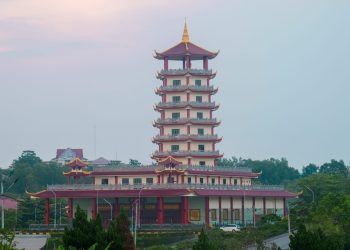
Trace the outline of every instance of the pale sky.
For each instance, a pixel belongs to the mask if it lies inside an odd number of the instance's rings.
[[[156,0],[152,1],[128,0],[0,0],[0,167],[6,167],[26,149],[34,150],[44,161],[53,158],[57,148],[83,148],[87,159],[94,159],[94,125],[97,131],[97,156],[126,161],[133,157],[144,163],[151,163],[150,154],[157,149],[150,139],[159,132],[151,123],[159,114],[153,110],[153,105],[161,99],[153,91],[161,82],[154,77],[163,64],[152,57],[154,49],[162,51],[180,42],[184,21],[186,17],[191,41],[211,51],[220,50],[220,54],[208,65],[219,73],[212,83],[220,89],[213,99],[222,105],[215,115],[223,124],[215,131],[224,138],[216,147],[228,157],[232,156],[256,159],[277,158],[286,157],[291,166],[299,169],[310,162],[321,164],[332,159],[341,159],[350,164],[350,106],[349,102],[350,86],[350,1],[260,0],[229,0],[225,1],[183,0],[174,1]]]

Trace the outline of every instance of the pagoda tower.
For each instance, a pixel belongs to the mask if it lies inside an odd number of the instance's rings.
[[[180,43],[161,53],[155,52],[155,58],[164,61],[164,68],[157,74],[157,78],[162,81],[162,85],[155,91],[161,98],[161,102],[155,105],[155,110],[160,113],[160,118],[154,122],[154,126],[159,128],[160,133],[153,138],[153,142],[159,145],[159,150],[153,153],[152,158],[159,162],[170,156],[185,165],[194,166],[216,166],[216,160],[223,156],[216,149],[216,143],[220,142],[222,138],[214,133],[214,128],[221,123],[213,116],[213,111],[217,110],[219,105],[212,101],[212,97],[218,90],[211,85],[211,81],[217,74],[212,72],[208,65],[208,61],[216,57],[219,52],[211,52],[196,45],[191,42],[187,28],[187,24],[185,22],[182,40]],[[193,60],[202,60],[203,64],[202,68],[196,69],[191,67]],[[171,61],[181,61],[183,66],[179,69],[170,68]]]

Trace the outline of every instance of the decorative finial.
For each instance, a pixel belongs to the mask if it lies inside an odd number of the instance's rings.
[[[189,38],[189,34],[188,33],[186,20],[185,19],[184,29],[182,37],[182,42],[184,43],[188,43],[190,42]]]

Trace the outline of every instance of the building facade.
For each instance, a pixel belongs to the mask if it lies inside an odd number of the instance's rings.
[[[214,133],[214,128],[220,124],[213,116],[213,112],[219,107],[212,100],[212,95],[218,91],[209,83],[215,76],[208,66],[208,61],[214,58],[217,54],[204,49],[190,42],[186,24],[185,25],[182,41],[173,47],[161,53],[156,52],[155,58],[159,59],[164,61],[164,67],[157,76],[163,82],[156,92],[163,99],[154,108],[160,113],[160,118],[154,122],[154,126],[159,128],[159,134],[152,139],[158,146],[158,150],[152,154],[152,158],[157,160],[157,166],[147,166],[133,167],[129,166],[111,167],[95,167],[92,172],[85,170],[88,163],[77,157],[65,165],[72,169],[64,174],[68,180],[68,185],[49,185],[46,190],[36,193],[29,193],[33,196],[46,199],[46,218],[45,223],[49,224],[50,204],[53,198],[68,198],[68,215],[70,222],[78,205],[85,210],[90,218],[95,218],[99,213],[105,222],[109,221],[123,209],[127,211],[130,217],[137,218],[138,224],[226,224],[230,223],[247,224],[253,224],[266,214],[275,214],[282,217],[286,215],[286,199],[297,196],[286,191],[280,186],[256,185],[255,181],[261,173],[254,173],[248,169],[229,169],[216,166],[217,159],[223,156],[214,146],[222,139]],[[171,61],[179,61],[183,64],[181,69],[172,69],[170,65]],[[191,66],[194,60],[201,60],[203,67],[195,70]],[[91,178],[93,184],[78,184],[80,178],[86,179]]]

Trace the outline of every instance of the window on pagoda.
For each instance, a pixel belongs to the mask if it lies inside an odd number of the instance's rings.
[[[101,180],[101,184],[104,185],[108,185],[108,178],[104,178]]]
[[[234,219],[236,220],[240,220],[240,209],[234,209]]]
[[[201,85],[201,80],[197,79],[196,81],[195,79],[195,86],[200,87]]]
[[[153,184],[153,178],[146,178],[146,184]]]
[[[198,103],[202,103],[202,96],[196,96],[196,102]]]
[[[181,97],[179,96],[173,96],[172,99],[173,102],[176,103],[180,103],[181,99]]]
[[[176,152],[179,151],[179,145],[171,145],[171,150],[172,152]]]
[[[181,80],[173,80],[173,86],[176,87],[181,86]]]
[[[197,112],[197,119],[203,119],[203,112]]]
[[[142,179],[140,178],[134,178],[133,180],[133,184],[136,185],[141,185],[142,183]]]
[[[206,162],[204,161],[199,161],[199,165],[201,166],[205,166]]]
[[[204,151],[205,150],[205,146],[203,145],[198,145],[198,150],[200,151]]]
[[[234,185],[237,185],[238,183],[237,179],[234,179]]]
[[[179,119],[180,117],[180,113],[178,112],[173,112],[172,115],[172,119]]]
[[[202,128],[198,128],[197,130],[197,134],[200,135],[204,135],[204,129]]]
[[[188,177],[187,179],[187,183],[190,184],[191,184],[191,177]]]
[[[215,178],[212,178],[211,180],[211,184],[215,184]]]
[[[223,179],[223,185],[226,185],[227,183],[226,179]]]
[[[129,178],[122,178],[122,185],[129,185]]]
[[[200,180],[200,184],[204,184],[204,178],[201,177]]]
[[[175,136],[180,134],[180,129],[172,129],[171,132],[172,135]]]

